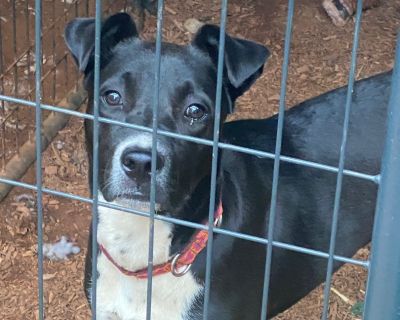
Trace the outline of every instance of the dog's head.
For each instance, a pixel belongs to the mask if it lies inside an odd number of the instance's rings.
[[[214,118],[219,38],[219,28],[211,25],[205,25],[198,31],[190,45],[184,46],[167,43],[162,43],[158,119],[158,129],[207,139],[212,139]],[[120,13],[110,17],[103,22],[101,31],[100,80],[100,101],[99,108],[100,116],[151,128],[153,119],[152,110],[155,87],[155,44],[139,39],[134,23],[128,14]],[[101,123],[100,128],[99,153],[99,180],[100,190],[107,201],[149,201],[151,165],[152,133],[114,125]],[[157,182],[156,197],[161,209],[172,211],[180,208],[182,203],[189,199],[199,183],[210,175],[211,159],[211,147],[160,135],[157,144]],[[224,72],[221,111],[221,122],[225,120],[227,114],[233,110],[235,100],[247,90],[261,74],[269,52],[265,47],[250,41],[225,36]],[[84,81],[89,97],[88,112],[93,113],[94,52],[95,32],[95,20],[80,18],[70,22],[66,28],[65,37],[67,45],[85,77]],[[86,130],[90,153],[92,149],[92,121],[87,121]]]

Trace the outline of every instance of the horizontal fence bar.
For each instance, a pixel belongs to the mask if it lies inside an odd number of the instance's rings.
[[[272,241],[273,245],[276,247],[292,251],[311,255],[322,258],[329,259],[329,254],[322,251],[306,248],[277,241]],[[267,239],[251,235],[214,227],[213,231],[216,233],[254,242],[265,245],[269,243]],[[154,219],[196,229],[208,230],[208,226],[184,220],[164,216],[159,214],[155,214]],[[43,187],[42,189],[43,193],[57,196],[90,204],[94,204],[92,199]],[[98,203],[99,206],[122,211],[133,214],[145,217],[150,217],[150,213],[100,201]],[[334,259],[339,262],[348,263],[368,268],[369,266],[369,261],[359,260],[338,255],[334,255]],[[12,185],[16,187],[20,187],[35,191],[37,190],[36,186],[34,185],[3,178],[0,177],[0,183],[4,183]]]
[[[338,173],[338,168],[333,166],[321,164],[316,162],[301,159],[287,156],[280,156],[281,161],[302,166],[321,170],[334,173]],[[275,154],[273,153],[225,143],[219,142],[218,145],[219,148],[243,153],[263,158],[275,159]],[[187,135],[179,134],[163,130],[157,130],[158,135],[174,138],[210,146],[213,146],[213,141]],[[82,113],[82,112],[67,110],[61,107],[58,107],[45,104],[41,104],[42,109],[50,111],[62,113],[90,120],[93,120],[93,115]],[[115,125],[142,131],[152,133],[152,128],[118,121],[106,118],[99,117],[99,122]],[[345,169],[344,171],[344,175],[367,180],[378,184],[380,179],[380,175],[373,175]],[[35,106],[34,102],[29,101],[4,95],[0,95],[0,101],[2,100],[31,107]]]

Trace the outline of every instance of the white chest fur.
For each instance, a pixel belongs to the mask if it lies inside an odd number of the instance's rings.
[[[97,264],[99,275],[97,282],[97,320],[141,320],[146,318],[147,280],[126,276],[119,271],[104,255],[100,253]],[[99,207],[99,221],[97,238],[99,243],[103,244],[118,264],[129,270],[136,270],[147,266],[149,233],[149,219],[121,211]],[[152,297],[152,320],[188,320],[187,311],[193,301],[199,296],[202,287],[197,283],[190,272],[182,277],[176,277],[171,274],[158,275],[153,278]],[[171,224],[155,220],[154,247],[154,264],[162,263],[168,260],[171,241]],[[148,204],[140,203],[141,207],[136,209],[147,210]]]

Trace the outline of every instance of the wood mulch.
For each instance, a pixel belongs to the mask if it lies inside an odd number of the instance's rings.
[[[311,97],[343,85],[347,82],[353,34],[354,20],[342,28],[335,27],[324,12],[319,1],[305,0],[296,2],[287,96],[288,107]],[[36,195],[29,191],[16,188],[0,205],[0,318],[6,320],[37,319],[37,260],[36,211],[33,202],[15,198],[21,194]],[[65,261],[44,261],[46,319],[62,320],[69,319],[90,319],[90,311],[85,300],[82,285],[84,260],[90,215],[90,206],[80,202],[44,195],[44,240],[52,243],[65,234],[82,248],[81,252]],[[229,5],[228,31],[232,34],[260,41],[269,47],[271,54],[263,75],[252,89],[238,101],[236,111],[229,119],[268,117],[275,113],[278,108],[285,23],[287,8],[286,1],[232,0]],[[43,155],[44,183],[47,187],[88,197],[87,180],[87,163],[83,143],[83,128],[81,119],[72,119],[67,127],[63,129]],[[400,3],[396,0],[386,0],[378,7],[364,13],[362,24],[358,58],[357,79],[390,69],[393,65],[396,31],[400,26]],[[193,18],[206,23],[219,23],[219,1],[209,0],[188,0],[184,1],[167,1],[164,37],[169,41],[183,43],[190,40],[191,34],[185,30],[185,19]],[[351,308],[365,298],[366,271],[359,267],[345,266],[334,276],[330,304],[330,319],[353,320],[362,318]],[[274,319],[281,320],[311,320],[320,318],[323,302],[322,285],[293,307]],[[146,20],[145,38],[153,38],[155,29],[155,18],[151,17]],[[31,168],[22,180],[34,184],[35,171]],[[356,256],[367,260],[369,248],[362,248]]]

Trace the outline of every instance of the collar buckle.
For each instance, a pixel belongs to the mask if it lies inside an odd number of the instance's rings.
[[[180,255],[178,252],[174,257],[171,262],[171,273],[176,277],[180,277],[186,274],[191,268],[192,264],[183,265],[180,267],[177,266],[178,258],[179,260]]]
[[[215,217],[214,223],[214,227],[220,227],[222,223],[222,215],[219,215],[216,219]]]

